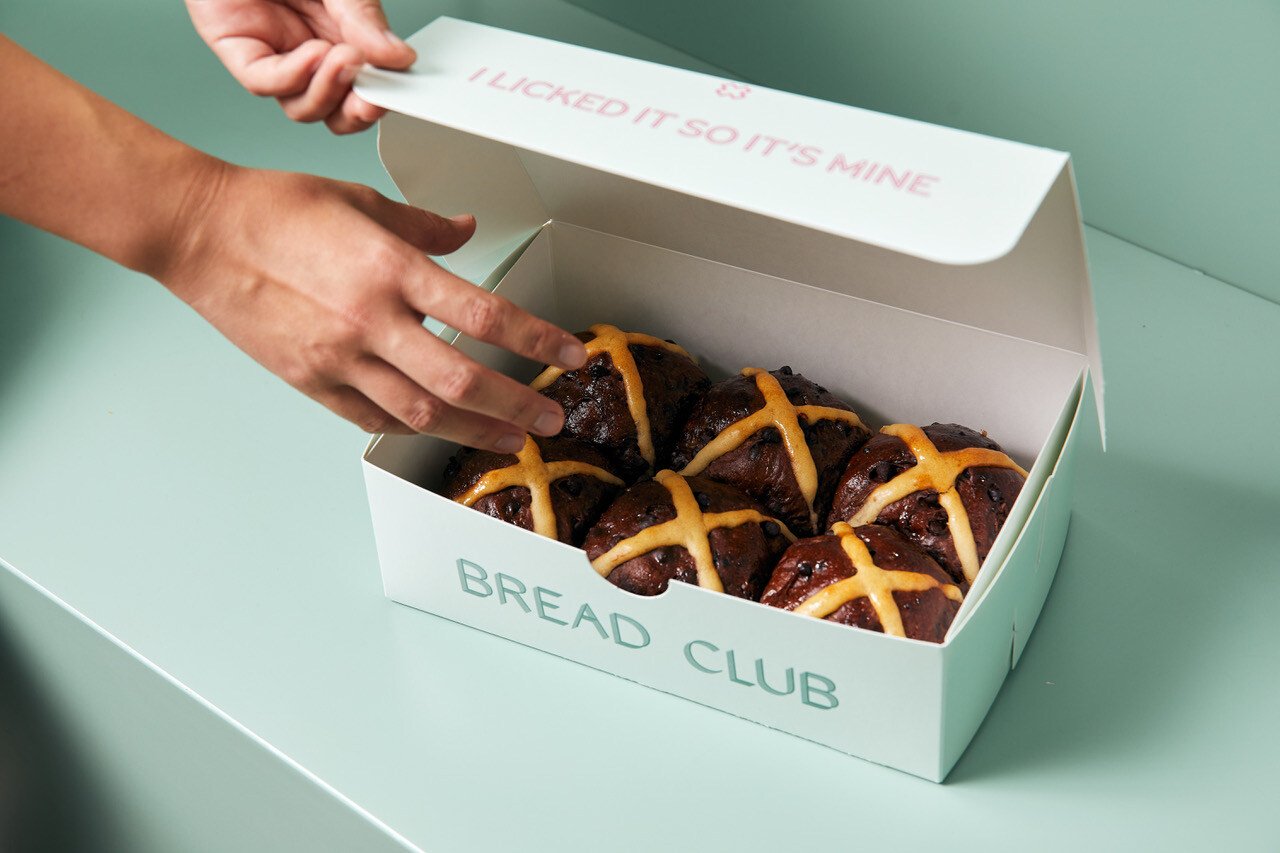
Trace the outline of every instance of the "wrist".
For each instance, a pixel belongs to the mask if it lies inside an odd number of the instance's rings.
[[[159,207],[155,224],[139,247],[137,259],[127,265],[151,276],[172,290],[184,276],[184,272],[199,262],[209,246],[218,243],[215,234],[218,209],[224,204],[228,185],[238,168],[227,162],[192,149],[186,149],[172,165],[165,203]]]

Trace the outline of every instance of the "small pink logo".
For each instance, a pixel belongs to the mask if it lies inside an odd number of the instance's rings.
[[[744,84],[725,82],[720,84],[716,92],[717,96],[735,99],[741,99],[746,97],[750,93],[751,88]]]

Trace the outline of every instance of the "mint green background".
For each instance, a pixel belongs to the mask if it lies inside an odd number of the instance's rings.
[[[0,219],[0,556],[118,640],[112,643],[23,578],[0,569],[0,849],[19,848],[33,830],[71,850],[395,850],[396,840],[279,756],[283,754],[423,849],[784,849],[830,842],[814,808],[837,812],[865,844],[890,849],[1277,849],[1280,833],[1271,794],[1280,760],[1280,658],[1275,645],[1280,455],[1271,436],[1279,416],[1280,307],[1097,231],[1088,232],[1108,381],[1109,453],[1084,442],[1078,506],[1058,579],[1021,663],[947,785],[934,786],[384,601],[358,466],[362,436],[265,373],[152,282],[25,226]],[[342,140],[284,122],[273,105],[242,94],[190,32],[178,4],[53,2],[0,5],[0,28],[168,131],[241,163],[311,170],[390,188],[374,156],[372,135]],[[407,32],[442,11],[663,61],[699,64],[557,0],[392,4],[395,23]],[[212,705],[273,746],[272,752],[212,711]]]
[[[1072,152],[1087,223],[1275,301],[1280,301],[1280,156],[1280,5],[1270,0],[1234,0],[1224,3],[1158,0],[1088,0],[1056,3],[997,0],[874,2],[800,0],[784,3],[744,3],[739,0],[570,0],[716,65],[739,77],[777,88]]]

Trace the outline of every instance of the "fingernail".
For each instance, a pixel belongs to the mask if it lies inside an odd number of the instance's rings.
[[[499,452],[504,453],[516,453],[523,447],[524,441],[523,436],[515,434],[509,434],[498,439],[494,444],[494,449]]]
[[[561,426],[561,418],[560,414],[551,411],[547,411],[538,416],[533,426],[533,431],[543,435],[553,435],[559,431]]]
[[[383,31],[383,38],[394,48],[402,48],[407,47],[407,44],[392,31],[388,29]]]
[[[468,213],[456,215],[448,218],[450,221],[458,225],[469,225],[474,220],[474,216]]]
[[[571,339],[571,341],[564,344],[559,353],[559,361],[562,366],[572,370],[582,366],[585,362],[587,358],[587,352],[585,347],[581,342],[576,339]]]
[[[353,66],[344,66],[339,72],[337,76],[338,82],[343,85],[351,83],[358,74],[360,67],[352,65]]]

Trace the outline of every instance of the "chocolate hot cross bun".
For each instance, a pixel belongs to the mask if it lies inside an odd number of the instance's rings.
[[[548,367],[533,382],[531,387],[563,405],[566,419],[562,433],[595,445],[614,458],[622,475],[629,483],[666,465],[674,440],[692,405],[709,388],[710,380],[690,355],[675,343],[640,333],[623,331],[612,325],[598,324],[577,335],[586,345],[589,360],[582,367],[571,371]]]
[[[706,476],[738,487],[786,523],[798,535],[812,535],[820,530],[819,523],[826,511],[834,481],[851,454],[872,435],[849,405],[803,376],[785,367],[770,373],[758,368],[745,368],[740,375],[715,384],[694,407],[674,452],[672,463],[682,474]]]
[[[855,526],[875,522],[892,526],[923,548],[948,571],[954,582],[967,592],[1026,481],[1026,473],[995,442],[979,432],[957,424],[934,424],[922,428],[904,423],[886,426],[851,457],[836,487],[828,519],[829,525],[843,520]]]

